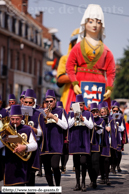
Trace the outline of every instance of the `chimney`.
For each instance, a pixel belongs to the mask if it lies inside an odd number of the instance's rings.
[[[43,11],[40,11],[39,17],[39,21],[42,25],[43,19]]]
[[[26,15],[28,12],[28,0],[22,0],[22,13],[23,11]]]
[[[36,14],[36,20],[41,24],[42,24],[43,18],[43,12],[41,10],[39,14]]]

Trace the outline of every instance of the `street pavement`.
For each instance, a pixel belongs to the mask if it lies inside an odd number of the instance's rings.
[[[95,194],[125,194],[129,193],[129,144],[126,144],[122,153],[122,157],[121,166],[122,172],[120,173],[117,172],[116,175],[110,173],[109,177],[111,184],[110,186],[105,185],[107,184],[101,185],[99,183],[100,178],[98,176],[98,181],[97,179],[98,185],[96,189],[88,188],[88,186],[90,183],[89,177],[87,173],[86,178],[86,182],[87,190],[86,192],[90,194],[90,193]],[[83,193],[80,191],[73,191],[73,187],[74,188],[76,183],[75,178],[75,172],[72,171],[73,167],[73,164],[72,157],[70,154],[69,159],[66,168],[66,173],[64,174],[62,174],[61,179],[62,193],[65,194],[73,194]],[[43,170],[43,177],[40,177],[36,176],[36,186],[48,186],[44,175],[44,168]],[[3,181],[0,182],[0,187],[3,186]]]

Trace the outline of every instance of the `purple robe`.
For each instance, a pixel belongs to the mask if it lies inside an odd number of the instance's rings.
[[[120,131],[116,132],[119,134],[117,134],[118,144],[117,151],[122,151],[123,147],[124,144],[128,143],[127,133],[126,128],[125,121],[122,115],[120,118],[121,119],[117,119],[114,121],[119,123],[119,127],[123,122],[124,128],[125,128],[123,132],[118,132]],[[122,140],[119,138],[122,137]],[[117,129],[118,131],[118,128]]]
[[[3,108],[0,108],[0,115],[2,115],[2,119],[3,118],[7,116],[9,116],[9,114],[7,110]]]
[[[90,154],[91,151],[90,146],[90,141],[92,134],[93,130],[88,128],[86,125],[84,126],[74,126],[69,129],[69,153],[72,154]],[[84,111],[83,110],[82,115],[84,118],[85,116],[88,121],[91,116],[91,118],[94,124],[94,121],[92,113],[88,111]],[[74,112],[70,112],[69,115],[71,115],[71,118],[75,117],[74,116]]]
[[[101,135],[100,133],[100,135],[96,133],[96,130],[94,130],[93,138],[93,142],[91,146],[91,151],[94,152],[101,152],[101,156],[106,156],[106,157],[108,156],[109,158],[110,154],[110,147],[109,143],[108,134],[106,130],[105,129],[105,122],[102,118],[98,117],[96,118],[94,118],[94,123],[98,125],[101,125],[103,127],[103,131]]]
[[[64,142],[63,133],[64,129],[63,129],[50,119],[49,122],[50,120],[50,122],[46,124],[46,136],[47,146],[47,150],[43,151],[45,150],[42,151],[41,155],[46,154],[62,154],[63,150],[63,146]],[[67,121],[67,115],[65,110],[61,108],[56,107],[52,109],[51,113],[58,117],[60,119],[62,119],[62,115],[63,113]]]
[[[33,168],[39,170],[39,163],[38,150],[32,152],[32,156],[31,157],[28,161],[24,161],[21,159],[19,157],[6,147],[5,148],[5,164],[4,185],[7,186],[11,185],[24,184],[28,182],[29,181],[29,177],[31,168]],[[25,125],[19,125],[21,126],[17,127],[17,130],[19,134],[26,133],[27,135],[27,141],[29,141],[30,133],[32,132],[35,139],[36,139],[36,137],[33,131],[29,126]]]
[[[35,109],[33,109],[33,116],[29,116],[28,118],[28,122],[31,121],[35,122],[34,123],[34,128],[38,128],[38,126],[39,124],[42,131],[42,136],[41,136],[39,141],[38,142],[38,148],[39,146],[40,150],[44,150],[47,149],[46,146],[46,129],[43,116],[40,112]],[[24,116],[23,119],[25,118]]]

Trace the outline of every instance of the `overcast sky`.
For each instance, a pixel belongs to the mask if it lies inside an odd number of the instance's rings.
[[[129,45],[129,0],[69,0],[54,0],[61,3],[63,4],[61,4],[47,0],[29,0],[29,11],[33,16],[40,11],[44,11],[43,21],[43,25],[49,28],[54,28],[58,29],[58,32],[56,33],[57,37],[61,40],[61,51],[64,56],[67,52],[69,42],[72,31],[80,26],[80,23],[84,13],[85,9],[88,5],[89,4],[99,4],[102,8],[104,12],[105,22],[105,31],[106,37],[104,40],[104,42],[112,52],[114,56],[115,60],[116,60],[123,57],[124,48],[127,48]],[[124,16],[121,15],[128,15],[128,17]],[[72,5],[67,5],[67,4],[71,4]]]

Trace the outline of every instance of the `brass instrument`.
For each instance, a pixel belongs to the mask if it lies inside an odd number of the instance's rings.
[[[34,127],[34,122],[32,121],[28,121],[28,119],[29,115],[27,114],[25,114],[25,119],[21,121],[21,124],[25,125],[29,125],[33,127]]]
[[[82,112],[77,112],[77,114],[75,120],[75,124],[73,125],[78,126],[85,126],[85,124],[81,121],[80,117],[82,114]]]
[[[48,119],[47,116],[52,110],[51,105],[49,103],[47,113],[45,118],[44,116],[44,121],[46,124]]]
[[[25,145],[29,144],[28,143],[27,140],[24,139],[21,134],[17,133],[17,131],[9,124],[10,120],[9,117],[5,117],[2,121],[3,121],[3,126],[0,130],[0,139],[4,145],[8,148],[13,152],[16,147],[17,147],[17,143],[12,143],[6,142],[5,143],[4,138],[8,137],[8,135],[17,135],[18,137],[19,138],[20,138],[22,143],[20,144]],[[28,161],[30,159],[32,152],[28,152],[22,151],[24,152],[17,153],[15,152],[16,155],[24,161]]]

